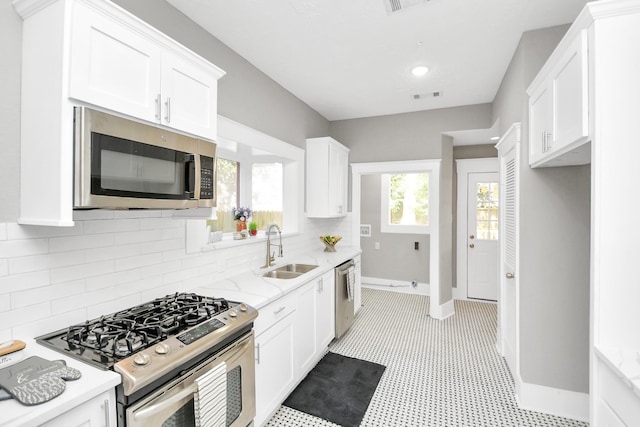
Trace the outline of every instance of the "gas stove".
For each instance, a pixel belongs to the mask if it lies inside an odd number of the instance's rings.
[[[251,330],[257,311],[246,304],[189,293],[176,293],[54,332],[35,338],[38,343],[99,368],[114,370],[123,376],[123,394],[130,395],[153,383],[170,378],[178,370],[187,369],[232,343]]]

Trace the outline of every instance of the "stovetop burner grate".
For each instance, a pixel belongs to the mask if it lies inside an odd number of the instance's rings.
[[[52,345],[63,348],[66,352],[108,367],[138,351],[154,345],[193,326],[200,324],[230,309],[230,303],[224,299],[201,296],[193,293],[176,293],[124,310],[79,324],[71,326],[57,335],[51,334],[47,339]]]

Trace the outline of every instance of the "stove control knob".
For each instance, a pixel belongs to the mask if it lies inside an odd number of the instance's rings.
[[[144,353],[143,353],[136,355],[133,361],[136,365],[140,365],[142,366],[147,365],[150,361],[150,356]]]
[[[230,309],[228,315],[229,313],[229,316],[233,318],[237,317],[237,313],[235,309]]]
[[[240,303],[239,309],[240,307],[240,311],[245,312],[248,310],[248,306],[246,304],[242,303],[241,305]]]
[[[168,353],[170,349],[168,345],[164,343],[159,343],[155,348],[155,353],[162,355],[166,354]]]

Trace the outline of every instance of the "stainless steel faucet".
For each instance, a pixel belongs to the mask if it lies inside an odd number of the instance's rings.
[[[271,224],[266,231],[267,238],[266,247],[266,261],[265,265],[260,268],[267,268],[273,265],[275,258],[275,251],[273,256],[271,253],[271,247],[272,243],[270,241],[270,235],[271,229],[275,227],[277,229],[279,237],[279,245],[272,244],[279,247],[279,252],[278,257],[283,257],[283,252],[281,231],[277,224]]]

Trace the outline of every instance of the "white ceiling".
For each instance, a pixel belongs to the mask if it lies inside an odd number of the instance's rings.
[[[330,121],[492,102],[523,31],[573,22],[587,0],[394,0],[406,3],[404,9],[389,14],[384,0],[166,0],[217,38]],[[411,75],[410,68],[419,64],[429,65],[431,71],[420,79]],[[440,92],[440,96],[414,100],[413,95]]]

